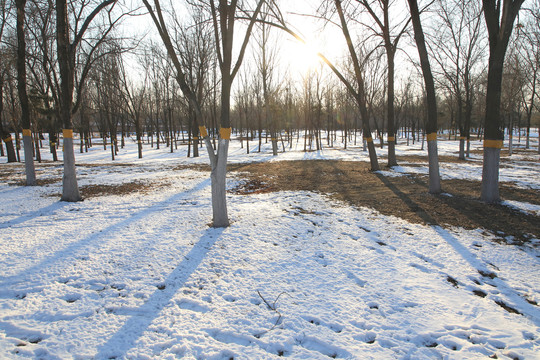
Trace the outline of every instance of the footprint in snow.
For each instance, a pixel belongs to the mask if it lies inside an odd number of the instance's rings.
[[[375,332],[370,331],[366,332],[366,333],[358,335],[354,335],[353,338],[356,340],[364,342],[368,344],[372,344],[375,343],[377,337]]]
[[[315,317],[309,316],[301,316],[304,320],[308,322],[317,326],[323,326],[328,328],[336,333],[341,333],[345,327],[341,325],[333,323],[327,323]]]
[[[353,280],[358,286],[363,287],[364,287],[367,282],[361,279],[351,272],[346,270],[345,269],[345,273],[349,279]]]
[[[413,267],[425,273],[431,273],[434,272],[430,269],[422,265],[414,263],[409,263],[409,266]]]

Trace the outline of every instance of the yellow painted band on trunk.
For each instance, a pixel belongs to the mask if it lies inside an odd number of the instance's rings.
[[[503,140],[491,140],[485,139],[484,142],[484,148],[494,148],[501,149],[503,146]]]
[[[466,140],[466,137],[459,137],[459,140]]]
[[[221,138],[226,140],[230,140],[231,134],[231,130],[233,130],[229,127],[230,128],[221,128],[220,131],[220,136]]]
[[[199,137],[195,136],[194,135],[193,140],[198,140],[198,138]]]
[[[54,147],[55,145],[56,147],[56,143],[55,142],[51,142],[50,146]]]
[[[365,136],[364,140],[369,143],[374,141],[373,140],[371,137],[367,138]]]
[[[11,142],[12,141],[12,137],[10,136],[7,137],[3,139],[5,143],[6,142]]]
[[[387,140],[390,142],[391,142],[395,141],[395,137],[391,136],[390,137],[389,136]]]
[[[32,133],[30,129],[23,129],[22,131],[22,135],[25,136],[32,136]]]
[[[277,139],[275,138],[271,138],[271,141],[277,141]]]
[[[203,137],[204,138],[208,136],[208,134],[207,130],[205,126],[199,126],[199,131],[201,135],[201,137]]]
[[[63,138],[73,138],[73,130],[71,129],[63,129]]]
[[[437,139],[437,133],[429,133],[431,134],[427,134],[427,141],[436,141]]]

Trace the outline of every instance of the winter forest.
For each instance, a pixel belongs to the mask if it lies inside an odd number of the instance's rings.
[[[0,0],[0,359],[298,359],[537,359],[540,348],[540,0],[481,0]]]

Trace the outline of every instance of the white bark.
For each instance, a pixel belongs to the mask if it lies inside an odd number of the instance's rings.
[[[498,185],[499,173],[500,152],[500,148],[484,147],[484,153],[483,168],[482,179],[481,200],[490,203],[494,203],[499,202],[499,189]]]
[[[32,136],[23,136],[23,140],[25,160],[26,184],[28,186],[32,186],[36,185],[36,179],[34,163],[32,147],[33,147],[32,140]]]
[[[427,145],[428,143],[428,149],[429,171],[429,193],[433,194],[437,194],[441,193],[440,173],[439,170],[438,153],[437,140],[428,140]]]
[[[218,153],[213,165],[212,163],[211,180],[212,206],[213,212],[213,227],[228,227],[229,223],[227,210],[226,195],[226,174],[229,140],[224,139],[220,139],[218,143]]]
[[[61,201],[74,202],[83,200],[80,195],[78,186],[77,182],[75,166],[75,158],[73,144],[73,138],[64,138],[63,143],[64,151],[63,149],[64,165],[63,185]]]

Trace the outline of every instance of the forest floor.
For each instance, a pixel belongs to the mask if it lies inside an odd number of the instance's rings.
[[[408,174],[404,176],[385,176],[379,172],[369,172],[370,163],[366,162],[355,162],[332,160],[320,160],[304,161],[300,160],[265,163],[237,164],[229,167],[233,171],[238,172],[249,180],[239,184],[233,191],[238,194],[262,193],[274,191],[312,191],[321,193],[354,206],[371,208],[385,215],[395,216],[410,222],[429,225],[458,226],[468,229],[483,228],[495,234],[505,234],[513,237],[511,242],[520,244],[525,243],[531,238],[540,238],[540,217],[500,204],[490,204],[480,201],[481,182],[477,180],[454,179],[442,181],[443,193],[438,195],[429,194],[428,176],[420,174]],[[509,183],[500,183],[500,195],[502,199],[528,203],[540,206],[540,191],[532,189],[519,189]],[[426,158],[407,156],[408,166],[424,162]],[[454,158],[447,157],[441,160],[447,162],[457,162]]]
[[[476,140],[471,145],[471,158],[457,160],[457,140],[439,141],[440,172],[443,194],[429,195],[427,155],[423,144],[400,141],[396,149],[399,166],[386,169],[386,149],[377,148],[381,171],[369,171],[368,155],[360,145],[304,152],[302,141],[273,157],[269,144],[247,148],[235,139],[229,148],[227,190],[229,228],[213,228],[208,158],[202,148],[200,158],[187,157],[187,147],[158,149],[145,142],[142,160],[138,158],[137,144],[128,140],[115,159],[97,143],[85,153],[76,153],[78,186],[85,201],[73,203],[60,202],[63,166],[44,151],[42,163],[35,163],[38,186],[25,186],[24,163],[0,164],[0,359],[203,359],[216,360],[281,359],[464,359],[493,358],[511,360],[537,359],[540,347],[540,192],[538,136],[535,132],[533,149],[525,150],[522,143],[511,156],[503,148],[499,175],[501,203],[487,204],[479,200],[482,169],[482,143]]]

